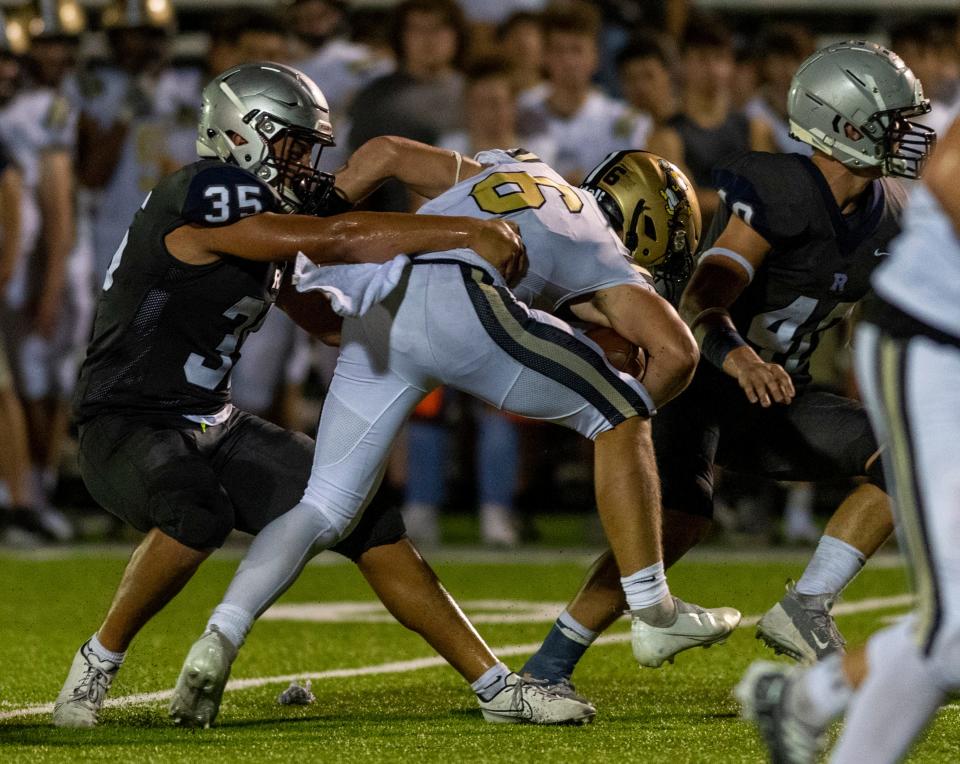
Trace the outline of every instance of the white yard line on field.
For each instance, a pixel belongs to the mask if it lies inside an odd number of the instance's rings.
[[[225,691],[232,691],[255,688],[299,680],[319,680],[376,675],[403,673],[446,665],[444,659],[439,656],[430,657],[351,668],[343,668],[324,671],[230,680]],[[910,593],[886,597],[878,597],[836,604],[833,615],[846,615],[912,605],[913,597]],[[134,694],[106,700],[104,705],[109,708],[139,705],[167,700],[172,697],[172,689],[154,692]],[[0,712],[0,720],[50,714],[54,704],[49,703]],[[500,657],[506,657],[534,652],[541,645],[537,643],[494,647],[492,651]],[[631,637],[629,632],[600,636],[594,645],[607,645],[628,642]],[[743,617],[740,628],[751,627],[759,621],[760,615]]]

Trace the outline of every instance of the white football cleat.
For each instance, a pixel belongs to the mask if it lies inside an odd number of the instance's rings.
[[[81,646],[75,656],[64,684],[55,702],[52,718],[53,725],[57,727],[80,728],[92,728],[97,724],[98,715],[113,679],[119,669],[119,665],[111,661],[100,659],[91,651],[89,641]]]
[[[755,722],[773,764],[814,764],[826,743],[825,729],[820,729],[801,719],[791,706],[797,704],[792,701],[791,693],[795,692],[799,675],[796,668],[767,661],[755,661],[749,668],[734,690],[734,694],[741,705],[743,718]]]
[[[636,614],[632,614],[632,643],[633,653],[639,664],[646,667],[657,668],[667,661],[672,662],[677,653],[695,647],[707,647],[724,642],[738,626],[742,617],[739,611],[727,607],[708,609],[674,598],[677,610],[676,620],[670,626],[653,626],[640,619]]]
[[[545,688],[542,682],[526,681],[515,673],[510,673],[506,679],[506,686],[490,700],[486,701],[478,698],[483,717],[489,723],[524,723],[546,725],[571,724],[584,724],[592,721],[597,711],[594,706],[578,696],[574,696],[551,692]]]
[[[214,722],[218,713],[224,689],[237,651],[230,641],[218,631],[212,630],[204,633],[191,647],[178,678],[170,705],[169,714],[177,724],[207,728]]]

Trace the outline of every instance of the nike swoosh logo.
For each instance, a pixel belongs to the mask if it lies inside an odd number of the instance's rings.
[[[818,637],[814,634],[813,639],[818,648],[822,650],[829,647],[829,642],[821,642]]]
[[[877,248],[873,253],[875,257],[881,257],[888,256],[891,254],[888,252],[880,250],[882,249]]]

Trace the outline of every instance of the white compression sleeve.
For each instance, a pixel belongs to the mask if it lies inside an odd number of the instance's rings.
[[[294,582],[308,560],[337,541],[337,534],[327,517],[313,505],[301,503],[267,525],[255,538],[229,586],[222,603],[226,608],[224,612],[248,617],[250,625]],[[230,623],[219,623],[216,611],[208,625],[214,625],[225,634],[229,634],[232,642],[237,637],[245,638],[246,634],[238,634],[238,625],[243,619],[232,618]]]

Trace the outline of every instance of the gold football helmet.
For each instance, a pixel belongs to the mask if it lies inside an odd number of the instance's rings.
[[[657,155],[646,151],[614,151],[587,175],[581,186],[596,198],[602,211],[619,235],[636,263],[653,272],[655,277],[668,283],[685,281],[689,274],[701,235],[702,221],[699,205],[693,186],[677,166]]]

